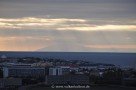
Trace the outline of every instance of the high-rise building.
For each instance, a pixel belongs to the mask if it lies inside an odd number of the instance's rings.
[[[45,72],[46,71],[45,68],[37,67],[32,67],[28,65],[28,67],[25,63],[25,65],[18,65],[14,66],[13,64],[13,66],[9,66],[3,67],[3,77],[44,77],[46,75]]]
[[[57,67],[49,68],[49,75],[64,75],[69,73],[70,71],[70,67],[63,66],[61,67]]]

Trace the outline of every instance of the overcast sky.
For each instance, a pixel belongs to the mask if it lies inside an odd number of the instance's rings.
[[[66,51],[100,52],[136,52],[136,9],[135,11],[136,5],[136,0],[0,0],[0,51],[63,51],[68,52]]]

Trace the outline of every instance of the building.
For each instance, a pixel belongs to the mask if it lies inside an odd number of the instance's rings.
[[[0,78],[0,88],[8,87],[13,86],[11,87],[16,86],[17,87],[22,85],[22,79],[20,78]]]
[[[1,58],[2,59],[6,59],[8,57],[6,55],[2,55]]]
[[[9,63],[5,62],[7,63],[2,63],[3,65],[3,67],[32,67],[32,64],[28,64],[16,63],[11,63],[7,62]]]
[[[136,71],[136,60],[134,63],[134,68]]]
[[[57,67],[49,68],[49,75],[65,75],[69,73],[70,71],[70,67],[64,66],[59,66],[61,67]]]
[[[51,76],[46,76],[46,84],[51,85],[62,85],[60,84],[65,85],[88,85],[89,83],[89,77],[85,75],[57,75],[53,76],[55,75],[49,75]]]
[[[111,68],[115,68],[115,65],[111,64],[98,64],[100,63],[96,64],[98,63],[95,64],[83,65],[80,66],[80,69],[84,69],[93,70],[102,69],[102,70]]]
[[[3,67],[3,77],[44,77],[46,73],[44,72],[46,71],[45,68],[37,67],[32,67],[29,65],[24,64],[23,66],[23,64],[19,65],[20,64],[16,65]]]
[[[91,66],[89,65],[87,66],[86,64],[85,66],[81,66],[78,68],[82,69],[86,69],[91,70],[93,69],[95,70],[99,67],[95,66]]]
[[[0,55],[0,63],[3,62],[7,61],[7,59],[6,55],[2,55],[1,57]]]

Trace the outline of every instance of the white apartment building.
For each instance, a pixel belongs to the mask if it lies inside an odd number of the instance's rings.
[[[32,67],[29,65],[15,65],[11,66],[7,66],[3,67],[3,77],[38,77],[45,76],[45,68],[37,67]]]
[[[61,66],[59,67],[55,67],[49,68],[49,75],[64,75],[70,72],[70,67],[65,66]]]

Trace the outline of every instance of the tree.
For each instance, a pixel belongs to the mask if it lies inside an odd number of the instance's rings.
[[[3,78],[3,72],[1,68],[0,71],[0,78]]]
[[[121,84],[122,76],[122,70],[118,69],[108,69],[103,75],[103,79],[105,83],[112,84]]]

